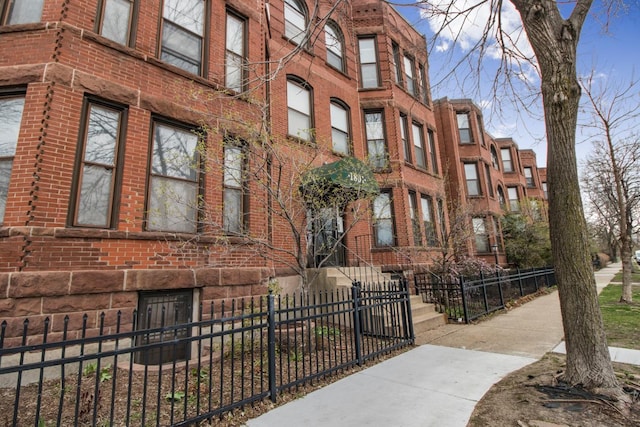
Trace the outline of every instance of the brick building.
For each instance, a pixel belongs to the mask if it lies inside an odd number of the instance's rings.
[[[89,327],[96,326],[99,312],[106,312],[108,327],[118,310],[143,309],[157,301],[190,307],[234,297],[264,294],[273,278],[296,288],[302,267],[371,265],[396,275],[430,263],[438,252],[443,229],[447,229],[447,177],[452,195],[463,195],[468,161],[476,162],[478,186],[489,183],[487,197],[470,196],[486,222],[488,238],[499,235],[500,190],[508,194],[507,171],[496,166],[494,151],[509,150],[517,158],[516,144],[491,139],[483,130],[480,112],[469,100],[459,105],[467,112],[473,144],[453,142],[462,130],[453,113],[458,101],[432,103],[429,89],[426,41],[394,8],[379,0],[306,2],[302,0],[84,0],[0,0],[0,314],[1,318],[28,317],[35,323],[50,317],[54,337],[66,314],[76,326],[87,312]],[[356,169],[343,169],[367,163],[374,179]],[[318,178],[329,180],[314,188],[302,184]],[[464,159],[445,171],[445,158]],[[317,205],[302,202],[311,192]],[[470,253],[488,254],[470,244]],[[348,199],[334,200],[336,194],[348,194]],[[525,191],[524,174],[518,188]]]
[[[531,150],[520,150],[512,138],[494,138],[485,131],[481,111],[471,100],[442,98],[435,102],[437,125],[441,139],[440,147],[442,159],[448,164],[447,177],[448,196],[452,205],[468,210],[471,217],[474,239],[468,242],[467,253],[481,258],[488,262],[507,263],[499,219],[505,212],[519,212],[524,199],[532,198],[542,201],[546,199],[542,184],[541,176],[546,177],[546,169],[537,167],[535,153]]]

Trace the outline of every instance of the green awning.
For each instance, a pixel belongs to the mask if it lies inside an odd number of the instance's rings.
[[[310,170],[302,176],[301,189],[303,196],[307,202],[322,201],[334,203],[345,203],[374,195],[379,194],[379,187],[371,168],[361,161],[353,157],[347,157],[332,163]]]

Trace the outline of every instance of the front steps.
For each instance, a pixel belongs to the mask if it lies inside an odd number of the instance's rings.
[[[414,333],[416,336],[427,331],[437,328],[447,323],[447,318],[446,314],[436,312],[434,304],[423,303],[420,295],[411,295],[410,298],[411,311],[414,329]],[[330,267],[317,270],[311,270],[310,273],[315,277],[311,282],[311,288],[318,291],[331,290],[342,288],[350,289],[352,285],[352,281],[342,272],[337,268]],[[373,274],[377,276],[379,282],[387,281],[391,281],[391,276],[385,273],[377,272]],[[370,267],[362,268],[362,272],[356,271],[358,273],[362,273],[363,278],[367,274],[371,275]]]
[[[410,300],[411,310],[414,329],[414,334],[417,336],[425,332],[439,327],[447,323],[447,319],[446,314],[436,312],[434,304],[423,303],[420,295],[411,295]]]

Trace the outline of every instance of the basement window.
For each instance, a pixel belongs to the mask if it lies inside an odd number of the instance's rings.
[[[140,292],[139,299],[136,331],[146,331],[140,335],[136,336],[136,346],[145,348],[135,353],[134,362],[145,365],[159,365],[176,361],[188,360],[190,356],[190,342],[185,339],[191,336],[189,324],[191,324],[193,293],[190,289],[186,291],[166,291]]]

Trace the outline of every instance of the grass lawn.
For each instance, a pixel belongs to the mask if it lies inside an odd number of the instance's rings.
[[[640,283],[640,271],[636,268],[634,268],[632,272],[631,279],[632,283]],[[611,281],[614,282],[622,282],[622,275],[623,275],[622,271],[619,271],[614,277]]]
[[[640,286],[633,286],[633,303],[629,304],[619,302],[623,286],[615,284],[610,284],[602,290],[599,299],[606,334],[609,346],[627,348],[640,350]]]

